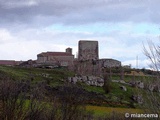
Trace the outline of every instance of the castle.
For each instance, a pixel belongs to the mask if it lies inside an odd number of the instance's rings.
[[[78,58],[75,58],[73,54],[72,53],[72,48],[67,48],[65,52],[43,52],[38,54],[37,56],[37,60],[30,60],[23,62],[18,62],[17,60],[16,64],[14,61],[7,62],[9,61],[0,61],[0,63],[7,65],[7,63],[9,63],[8,65],[19,65],[23,66],[32,67],[47,66],[52,68],[57,67],[66,67],[70,68],[80,74],[97,74],[102,71],[100,70],[105,67],[119,67],[121,66],[121,62],[117,60],[113,59],[106,59],[108,58],[103,59],[99,59],[99,48],[98,41],[88,40],[80,40],[78,44]]]
[[[98,41],[80,40],[78,44],[78,58],[75,58],[73,54],[72,53],[72,48],[67,48],[65,52],[43,52],[37,55],[36,65],[39,66],[46,65],[44,66],[56,67],[60,66],[63,67],[67,67],[71,68],[75,71],[80,74],[98,74],[100,73],[102,68],[107,67],[119,67],[121,66],[121,62],[117,60],[111,59],[99,59],[99,48]]]

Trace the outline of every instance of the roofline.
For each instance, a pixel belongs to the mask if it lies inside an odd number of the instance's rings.
[[[79,42],[99,42],[96,40],[79,40]]]
[[[108,58],[102,58],[98,60],[113,60],[121,62],[122,61],[116,60],[118,59]]]

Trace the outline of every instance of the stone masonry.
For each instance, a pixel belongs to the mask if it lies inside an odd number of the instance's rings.
[[[82,40],[84,41],[80,40],[79,43],[79,47],[78,45],[79,49],[78,60],[81,61],[91,60],[95,60],[99,59],[98,50],[98,41],[90,41]]]

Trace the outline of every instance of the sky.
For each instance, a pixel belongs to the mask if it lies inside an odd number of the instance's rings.
[[[160,26],[160,6],[159,8],[160,0],[64,0],[0,0],[0,60],[27,60],[31,59],[36,60],[39,53],[49,51],[59,51],[63,52],[68,47],[73,48],[73,53],[75,56],[78,51],[78,40],[97,40],[99,43],[99,58],[112,58],[121,61],[123,65],[127,65],[131,64],[132,68],[148,68],[149,62],[143,53],[143,44],[147,46],[147,41],[152,40],[154,44],[159,44]],[[135,63],[138,59],[138,64]]]

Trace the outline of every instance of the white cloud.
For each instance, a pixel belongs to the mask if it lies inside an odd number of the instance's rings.
[[[131,65],[132,68],[147,68],[148,69],[151,62],[147,59],[141,60],[137,60],[136,58],[132,60],[127,60],[122,62],[122,65]]]
[[[0,29],[0,44],[8,43],[12,42],[12,41],[14,38],[7,29]]]
[[[41,52],[50,51],[64,51],[66,47],[72,47],[74,55],[78,50],[78,40],[98,40],[100,48],[99,49],[100,54],[100,58],[113,58],[122,61],[123,63],[132,64],[135,66],[135,58],[138,54],[138,56],[143,56],[142,49],[142,43],[150,39],[157,44],[157,38],[159,33],[158,29],[160,18],[158,17],[160,9],[159,5],[160,1],[156,0],[152,1],[148,0],[101,0],[96,1],[86,0],[74,0],[66,0],[65,2],[61,0],[30,0],[26,1],[12,0],[1,0],[0,3],[0,52],[0,59],[14,59],[19,60],[36,59],[36,55]],[[139,59],[142,66],[146,66],[145,57],[140,57]],[[149,27],[153,25],[157,27]],[[145,24],[140,26],[140,23]]]
[[[135,61],[134,60],[137,55],[142,55],[141,41],[128,41],[128,36],[127,32],[125,33],[122,31],[118,32],[117,30],[116,34],[107,34],[110,36],[104,35],[106,34],[101,34],[94,32],[89,32],[83,31],[85,32],[79,31],[81,32],[75,31],[61,31],[46,29],[37,29],[34,28],[30,29],[26,29],[19,32],[14,32],[3,29],[0,30],[1,31],[0,36],[3,36],[1,42],[2,40],[3,44],[0,44],[0,49],[1,53],[0,54],[1,58],[0,59],[12,59],[21,60],[36,59],[36,55],[39,53],[49,51],[64,51],[68,47],[72,47],[73,49],[73,54],[75,54],[75,56],[78,49],[78,41],[81,40],[98,40],[99,42],[99,50],[100,58],[113,58],[121,61],[126,63],[126,61],[131,60]],[[137,39],[141,38],[141,34],[137,35],[130,34],[130,36],[136,36],[136,38]],[[140,60],[145,58],[143,56]],[[129,63],[133,65],[133,62]]]
[[[16,8],[29,7],[33,6],[37,6],[38,4],[36,0],[25,0],[21,1],[17,0],[19,1],[16,0],[14,1],[5,1],[3,2],[4,8],[11,9]]]

